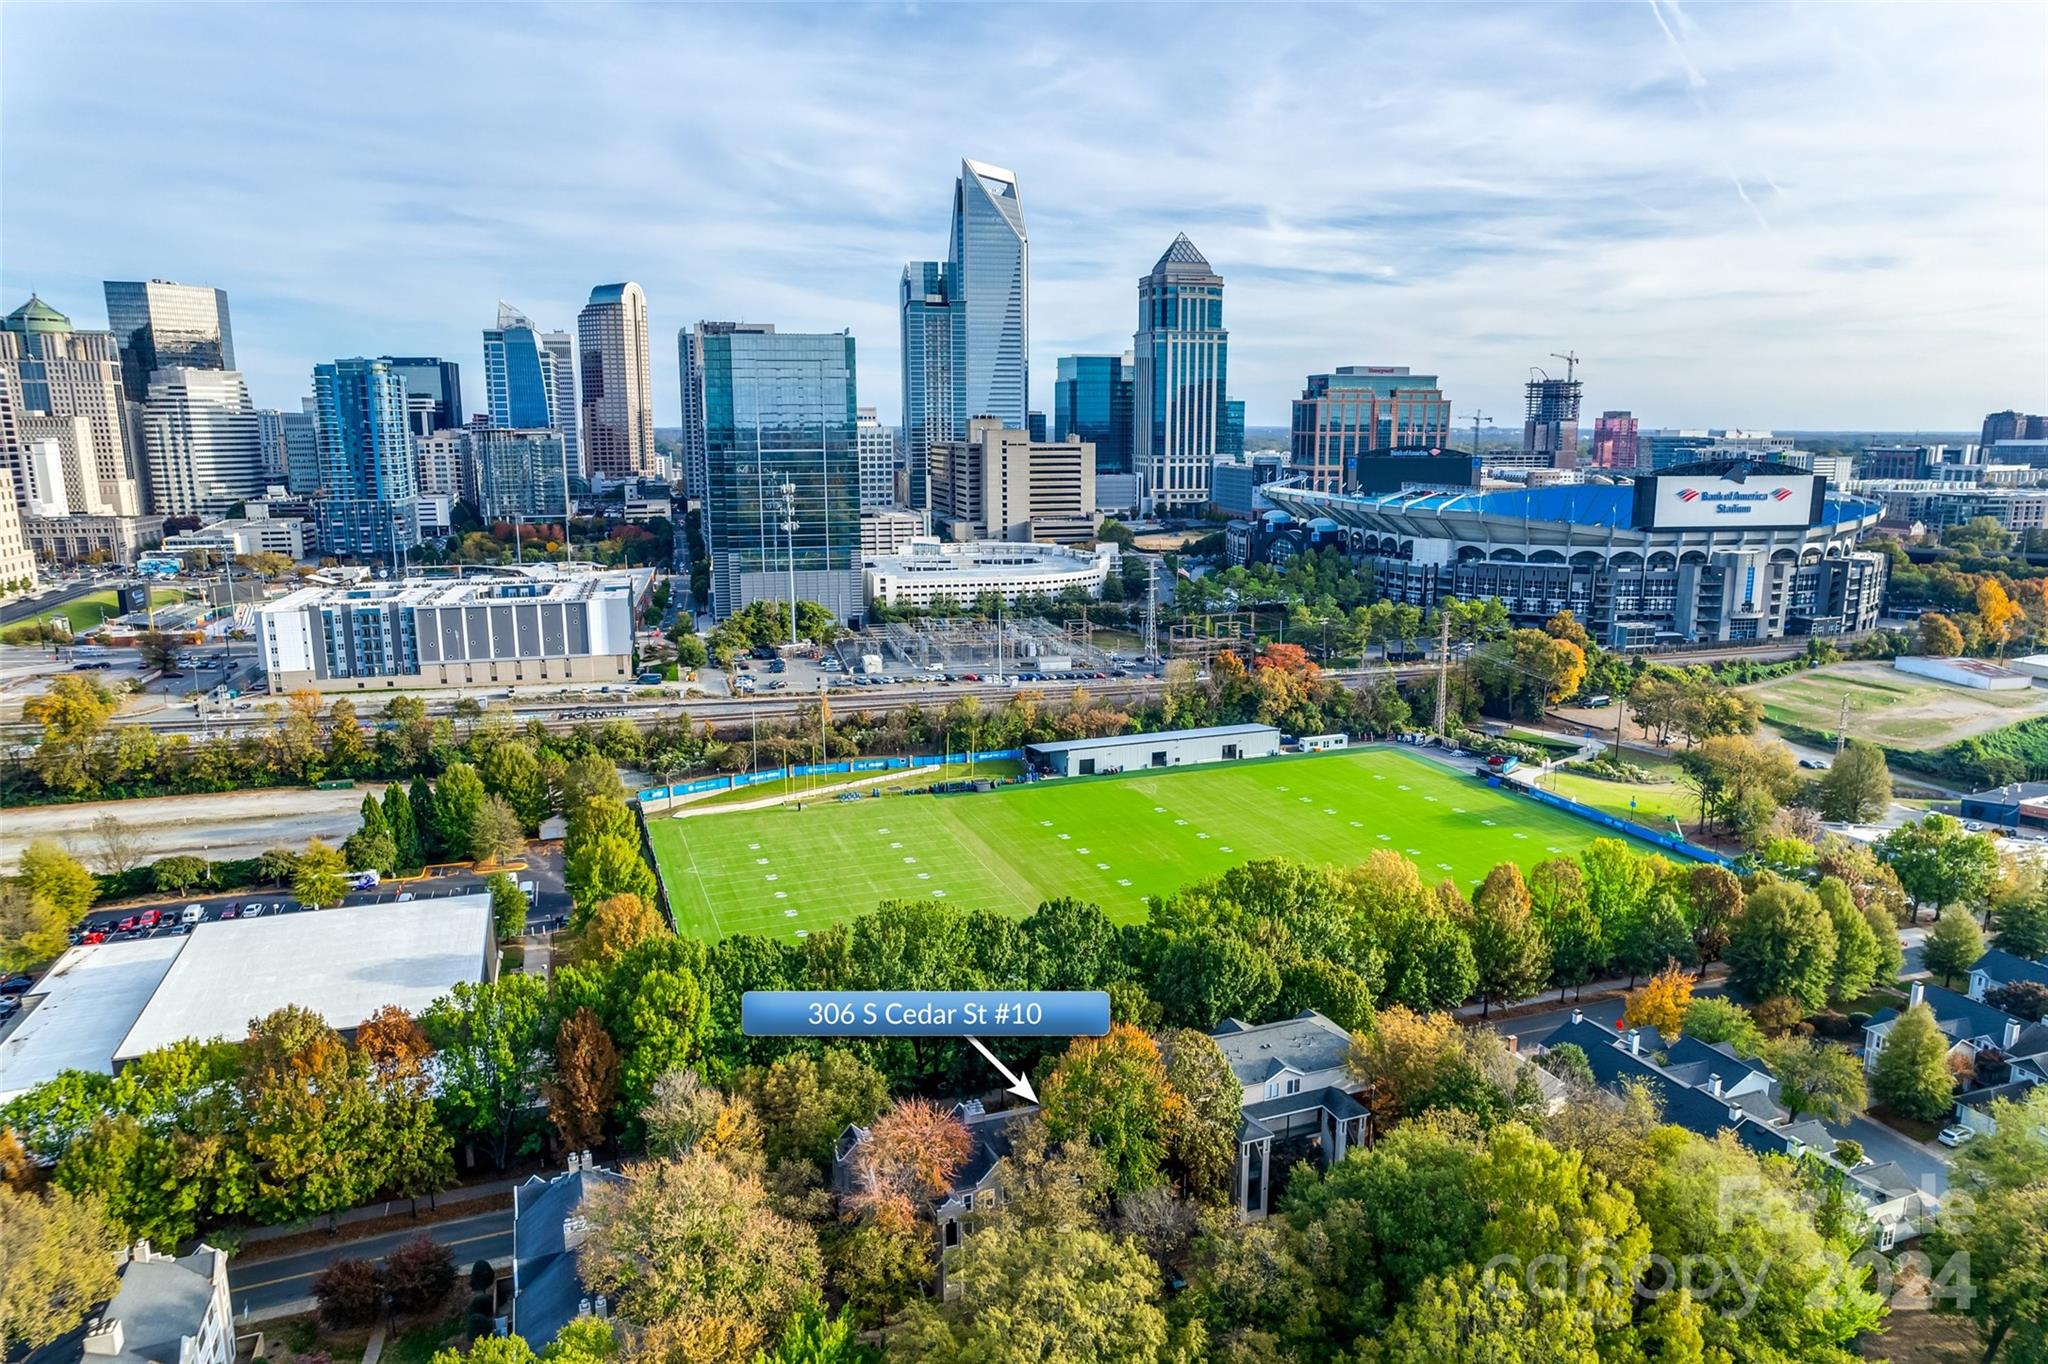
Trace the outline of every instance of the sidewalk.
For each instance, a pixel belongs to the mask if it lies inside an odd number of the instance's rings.
[[[244,1249],[237,1258],[261,1258],[251,1256],[250,1249],[263,1243],[321,1231],[335,1232],[344,1227],[395,1216],[410,1216],[415,1210],[416,1200],[398,1199],[364,1206],[290,1225],[255,1228],[243,1234]],[[461,1186],[424,1197],[416,1202],[436,1210],[511,1193],[519,1180],[505,1179],[481,1185]]]
[[[1642,985],[1649,977],[1640,975],[1632,988],[1625,976],[1586,982],[1583,987],[1565,987],[1563,999],[1547,991],[1520,1000],[1492,1004],[1484,1020],[1481,1016],[1483,1005],[1477,1002],[1462,1005],[1451,1012],[1460,1021],[1492,1021],[1524,1012],[1540,1012],[1570,1007],[1579,1004],[1615,999]],[[1705,975],[1694,980],[1695,992],[1726,982],[1729,973],[1725,963],[1716,962],[1707,968]]]

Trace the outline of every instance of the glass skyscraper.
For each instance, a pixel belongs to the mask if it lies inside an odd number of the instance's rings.
[[[145,401],[151,376],[158,369],[178,368],[235,370],[235,365],[228,300],[225,291],[207,286],[190,286],[162,280],[103,283],[110,330],[115,334],[119,347],[124,388],[129,401]]]
[[[462,409],[459,363],[434,357],[386,357],[382,358],[401,379],[405,385],[409,399],[424,399],[429,404],[426,421],[428,432],[461,428],[467,421]]]
[[[1095,444],[1095,470],[1099,475],[1132,473],[1133,367],[1129,355],[1077,355],[1058,358],[1050,439],[1063,440],[1075,437]]]
[[[947,261],[913,261],[904,270],[900,284],[905,442],[913,505],[923,507],[924,472],[931,444],[966,439],[968,421],[977,416],[995,417],[1008,429],[1028,430],[1029,312],[1029,246],[1015,174],[998,167],[964,159],[955,187]]]
[[[471,428],[475,469],[473,475],[480,515],[487,519],[510,518],[557,518],[565,515],[568,496],[568,467],[562,434],[548,427],[519,429],[477,425]]]
[[[407,394],[403,378],[384,360],[357,357],[314,366],[317,438],[321,473],[320,536],[322,552],[374,559],[397,555],[419,543],[417,465],[407,419]]]
[[[1240,459],[1244,453],[1245,425],[1245,404],[1243,400],[1226,400],[1224,404],[1223,421],[1219,435],[1218,456]]]
[[[1139,327],[1134,339],[1135,385],[1134,462],[1144,481],[1148,509],[1172,510],[1197,506],[1209,500],[1209,472],[1218,451],[1224,412],[1227,371],[1227,337],[1222,314],[1223,281],[1185,234],[1180,234],[1139,285]]]
[[[596,286],[578,320],[581,391],[579,419],[587,474],[617,480],[636,477],[653,472],[655,455],[651,389],[647,303],[641,287],[631,281]]]
[[[1290,467],[1306,487],[1318,491],[1345,491],[1362,456],[1439,451],[1450,442],[1451,406],[1434,375],[1413,374],[1407,366],[1340,366],[1333,373],[1309,375],[1301,396],[1293,401],[1290,437]]]
[[[759,599],[788,602],[793,572],[796,598],[819,602],[840,620],[855,618],[863,610],[854,339],[846,333],[809,334],[704,326],[696,334],[702,372],[709,485],[705,520],[712,565],[713,610],[720,620]],[[785,515],[783,485],[793,487],[794,516]],[[797,522],[793,536],[783,532],[785,518]]]
[[[487,408],[492,426],[518,429],[551,428],[561,433],[569,466],[578,469],[577,410],[572,342],[567,332],[540,332],[524,314],[501,300],[495,327],[483,331]]]

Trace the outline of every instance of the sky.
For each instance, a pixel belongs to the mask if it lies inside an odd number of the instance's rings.
[[[1130,348],[1138,279],[1183,230],[1224,277],[1230,385],[1254,425],[1283,425],[1305,375],[1343,364],[1403,364],[1439,376],[1456,414],[1516,424],[1528,369],[1576,351],[1587,411],[1632,409],[1646,426],[1972,431],[1990,409],[2048,410],[2048,6],[1612,4],[725,6],[10,4],[0,8],[0,310],[37,292],[81,326],[105,326],[103,279],[168,278],[229,291],[238,360],[259,406],[296,408],[316,361],[357,354],[437,354],[461,363],[468,409],[483,409],[481,334],[504,298],[547,328],[571,329],[592,285],[636,279],[649,297],[656,424],[679,421],[676,330],[704,317],[855,334],[861,403],[900,418],[896,285],[905,260],[944,257],[953,178],[964,155],[1015,170],[1031,240],[1031,405],[1048,410],[1057,356]]]

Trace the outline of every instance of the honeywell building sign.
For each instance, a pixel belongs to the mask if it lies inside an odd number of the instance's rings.
[[[1805,473],[1771,474],[1753,473],[1737,477],[1673,472],[1640,477],[1635,482],[1633,525],[1645,529],[1757,529],[1806,528],[1819,523],[1823,507],[1824,479]]]

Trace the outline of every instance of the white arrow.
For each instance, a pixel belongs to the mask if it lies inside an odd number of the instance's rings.
[[[1012,1071],[1002,1062],[976,1037],[968,1036],[967,1040],[1011,1083],[1007,1091],[1020,1096],[1031,1104],[1039,1101],[1027,1075],[1021,1075]]]

